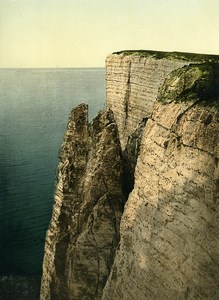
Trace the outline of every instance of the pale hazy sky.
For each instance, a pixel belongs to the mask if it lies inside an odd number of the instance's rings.
[[[193,52],[219,54],[219,0],[0,0],[0,67],[87,67],[104,66],[105,58],[109,53],[125,49],[144,49]]]

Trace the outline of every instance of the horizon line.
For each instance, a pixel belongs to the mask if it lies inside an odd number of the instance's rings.
[[[87,68],[92,69],[105,68],[105,66],[93,67],[42,67],[44,66],[40,67],[42,66],[38,67],[1,67],[0,65],[0,69],[89,69]]]

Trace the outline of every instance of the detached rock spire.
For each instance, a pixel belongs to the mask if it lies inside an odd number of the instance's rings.
[[[57,186],[52,218],[46,239],[41,292],[41,300],[59,300],[99,299],[113,263],[114,255],[119,239],[119,227],[124,201],[122,189],[123,177],[121,151],[117,128],[112,111],[100,112],[91,125],[88,124],[88,106],[83,104],[72,110],[60,154],[60,160],[58,168]]]

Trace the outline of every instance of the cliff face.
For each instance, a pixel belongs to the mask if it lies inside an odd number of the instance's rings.
[[[175,60],[166,58],[157,59],[150,55],[146,57],[137,55],[137,56],[118,54],[112,54],[106,58],[106,85],[107,107],[112,109],[118,126],[122,148],[125,147],[128,137],[136,128],[139,123],[143,118],[148,118],[152,114],[153,106],[157,96],[158,89],[168,74],[175,69],[179,68],[190,62],[188,61]]]
[[[53,213],[46,240],[41,291],[41,299],[60,299],[145,300],[185,299],[215,300],[219,299],[219,165],[219,147],[218,143],[219,129],[219,70],[218,63],[200,63],[209,60],[218,61],[218,58],[198,58],[194,55],[185,57],[162,55],[158,58],[155,52],[142,55],[113,54],[107,58],[107,107],[112,109],[99,113],[90,126],[87,120],[87,105],[81,105],[72,111],[61,151]],[[198,64],[188,64],[196,60]]]
[[[218,105],[214,101],[218,96],[219,70],[217,66],[217,80],[214,73],[215,66],[209,69],[196,66],[182,69],[174,73],[168,78],[159,95],[160,101],[156,103],[152,116],[148,121],[143,134],[141,149],[136,168],[134,188],[126,204],[120,227],[121,238],[119,247],[111,273],[104,290],[103,299],[172,299],[219,299],[219,209],[218,205],[219,195],[219,168],[218,164],[219,152],[218,138],[219,134],[219,116]]]
[[[174,53],[150,51],[123,51],[109,55],[106,60],[106,82],[107,108],[111,108],[113,110],[115,119],[117,123],[119,131],[122,149],[124,149],[128,138],[133,132],[143,118],[148,118],[152,113],[154,104],[156,100],[159,87],[161,86],[168,74],[169,74],[174,70],[180,68],[193,62],[200,63],[212,61],[218,62],[219,60],[218,56],[203,55],[183,53]]]

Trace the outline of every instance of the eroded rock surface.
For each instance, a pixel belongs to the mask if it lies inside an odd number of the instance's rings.
[[[112,109],[115,115],[115,121],[111,110],[98,114],[91,125],[87,124],[87,105],[81,105],[72,111],[60,154],[55,201],[52,218],[46,240],[41,291],[41,300],[112,300],[195,300],[219,300],[219,147],[218,143],[219,129],[219,72],[218,63],[201,64],[201,60],[194,55],[182,57],[150,52],[146,56],[138,55],[113,54],[107,58],[107,107]],[[130,192],[123,214],[124,203]],[[198,60],[198,65],[189,63]]]
[[[165,58],[157,59],[152,52],[146,57],[139,55],[126,55],[122,54],[113,54],[108,56],[106,60],[106,83],[107,103],[107,107],[112,109],[118,126],[122,148],[125,148],[128,138],[136,129],[143,118],[151,116],[152,110],[157,97],[158,89],[168,74],[172,71],[189,63],[189,60],[174,59],[176,60]]]
[[[94,120],[92,125],[88,125],[87,106],[83,104],[72,110],[60,155],[58,170],[57,186],[52,218],[46,239],[41,290],[41,300],[49,299],[54,300],[73,300],[100,299],[104,285],[109,274],[119,239],[119,227],[124,201],[122,188],[123,178],[121,151],[117,128],[112,111],[101,112]]]
[[[219,153],[219,112],[218,108],[219,90],[218,80],[219,70],[218,65],[186,67],[171,74],[160,91],[159,100],[155,105],[152,116],[147,122],[143,134],[140,153],[136,167],[134,188],[126,204],[120,227],[121,240],[110,276],[104,289],[102,300],[132,300],[136,299],[141,300],[166,300],[185,299],[215,300],[219,299]]]
[[[120,136],[120,140],[123,150],[125,147],[129,136],[135,131],[142,119],[150,117],[152,113],[154,104],[157,98],[158,90],[163,83],[165,79],[172,71],[194,62],[200,63],[213,61],[218,63],[219,59],[219,56],[201,55],[186,53],[172,52],[144,51],[123,51],[109,55],[106,60],[106,82],[107,108],[111,108],[113,110],[116,122],[117,122]]]

